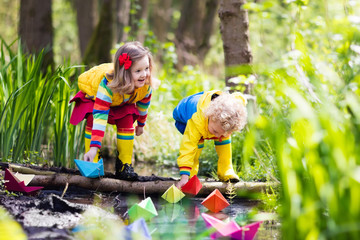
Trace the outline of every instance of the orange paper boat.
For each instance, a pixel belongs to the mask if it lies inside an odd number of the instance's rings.
[[[194,175],[181,189],[183,193],[191,194],[192,195],[197,195],[198,193],[202,187],[202,185],[200,181],[196,175]]]
[[[206,198],[205,198],[201,204],[211,211],[215,213],[216,213],[229,206],[230,205],[218,189],[216,189]]]
[[[4,177],[5,182],[5,186],[8,191],[12,191],[21,192],[29,194],[34,194],[39,190],[43,188],[44,187],[40,187],[34,186],[30,187],[25,185],[24,181],[21,181],[15,177],[15,176],[10,170],[6,169],[5,170],[5,179]]]

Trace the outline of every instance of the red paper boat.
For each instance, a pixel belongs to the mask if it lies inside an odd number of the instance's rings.
[[[230,205],[218,189],[216,189],[206,198],[205,198],[201,204],[211,211],[216,213],[229,206]]]
[[[36,192],[37,191],[43,188],[44,187],[31,186],[33,187],[27,186],[25,185],[24,181],[19,181],[10,170],[6,169],[5,170],[5,186],[8,191],[12,191],[23,192],[29,194],[35,194]]]
[[[194,175],[181,189],[183,193],[191,194],[192,195],[197,195],[198,193],[202,187],[202,185],[200,181],[196,175]]]

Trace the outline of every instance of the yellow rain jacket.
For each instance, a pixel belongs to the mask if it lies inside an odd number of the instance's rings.
[[[226,181],[232,178],[238,178],[238,176],[234,173],[232,165],[231,137],[219,139],[209,132],[208,127],[208,118],[205,118],[204,111],[209,105],[213,94],[222,94],[222,92],[218,90],[205,92],[200,98],[197,105],[197,110],[187,122],[185,131],[181,142],[180,151],[180,155],[177,160],[178,165],[180,169],[180,174],[186,174],[192,176],[197,174],[198,166],[199,148],[201,152],[201,146],[204,139],[214,139],[215,147],[219,158],[218,163],[218,176],[222,181]],[[236,97],[242,100],[245,106],[247,102],[243,95],[235,93]]]

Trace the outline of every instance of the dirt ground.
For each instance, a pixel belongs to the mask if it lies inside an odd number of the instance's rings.
[[[87,190],[76,188],[69,188],[64,197],[65,198],[61,198],[62,191],[52,190],[41,190],[37,196],[28,196],[22,195],[16,196],[12,196],[4,194],[0,195],[0,203],[13,217],[17,222],[21,224],[29,239],[73,239],[71,235],[71,231],[79,222],[82,218],[81,213],[90,208],[95,208],[103,214],[109,214],[109,213],[95,206],[91,205],[94,193]],[[74,203],[64,199],[81,199],[85,203],[87,198],[90,204]],[[119,217],[114,214],[113,218],[118,219]],[[119,206],[116,202],[114,206]]]

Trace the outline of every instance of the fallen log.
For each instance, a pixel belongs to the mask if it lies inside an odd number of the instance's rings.
[[[8,168],[12,171],[14,172],[18,172],[23,174],[27,174],[44,175],[52,175],[56,173],[52,171],[42,170],[38,170],[27,167],[22,166],[13,164],[8,164]]]
[[[176,183],[176,181],[160,181],[134,182],[109,178],[98,178],[94,179],[88,178],[78,175],[56,173],[51,175],[36,175],[29,185],[32,186],[42,186],[47,188],[56,187],[75,186],[91,190],[102,192],[113,192],[115,191],[124,193],[143,194],[163,194],[171,185]],[[246,192],[253,193],[265,191],[267,187],[271,186],[272,187],[278,186],[278,183],[250,182],[239,182],[233,184],[233,188],[237,192],[241,191]],[[226,191],[227,183],[211,181],[207,181],[201,180],[203,186],[197,196],[203,196],[209,194],[217,188],[224,195]]]

